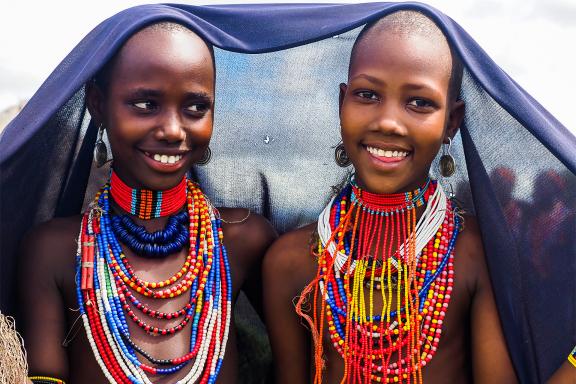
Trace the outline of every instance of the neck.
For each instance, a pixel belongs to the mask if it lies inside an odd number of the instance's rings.
[[[130,187],[122,181],[113,170],[110,181],[110,193],[114,203],[124,211],[143,220],[147,220],[169,216],[179,211],[185,205],[187,192],[186,185],[186,176],[176,187],[162,191],[155,191],[147,189],[135,189]]]

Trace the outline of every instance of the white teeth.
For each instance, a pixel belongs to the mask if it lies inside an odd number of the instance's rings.
[[[182,159],[182,155],[165,155],[155,154],[152,156],[148,155],[151,157],[156,161],[157,161],[164,164],[173,164],[181,160]]]
[[[367,148],[368,152],[377,156],[384,157],[393,158],[402,157],[406,157],[408,154],[408,152],[394,150],[396,151],[389,150],[385,150],[378,148],[368,146]]]

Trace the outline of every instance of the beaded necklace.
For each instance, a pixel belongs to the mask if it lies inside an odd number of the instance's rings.
[[[154,218],[168,216],[180,210],[184,205],[186,201],[186,194],[187,182],[185,178],[176,186],[168,190],[162,191],[156,191],[145,189],[135,189],[130,187],[123,182],[113,170],[110,180],[110,193],[115,202],[125,211],[142,219],[148,220]]]
[[[331,343],[344,360],[344,372],[343,383],[399,382],[422,383],[421,368],[429,363],[437,349],[453,285],[453,252],[461,221],[438,183],[430,180],[416,191],[390,195],[377,195],[363,190],[352,180],[327,206],[319,217],[318,226],[319,241],[317,246],[318,270],[316,277],[305,289],[297,305],[297,312],[310,323],[315,347],[315,383],[322,383],[323,336],[326,324]],[[314,292],[313,316],[308,315],[301,309],[308,294]],[[425,205],[426,209],[416,224],[416,208]],[[381,299],[382,309],[376,310],[375,299]]]
[[[228,337],[232,305],[232,292],[230,271],[226,249],[222,243],[223,234],[218,213],[196,184],[185,179],[184,201],[177,211],[185,205],[187,209],[189,251],[183,266],[171,278],[157,282],[147,282],[137,277],[123,252],[114,230],[110,209],[111,186],[107,183],[97,195],[89,211],[84,214],[81,226],[77,256],[77,298],[88,339],[98,363],[109,381],[115,383],[152,383],[146,374],[161,375],[174,373],[188,365],[193,364],[187,375],[176,383],[214,383],[220,370]],[[149,334],[157,336],[167,335],[182,331],[189,323],[191,335],[189,352],[182,356],[170,359],[154,358],[131,340],[127,322],[128,317]],[[157,299],[171,299],[185,294],[189,295],[189,302],[178,311],[167,313],[153,310],[138,300],[137,294]],[[153,327],[143,321],[144,316],[160,319],[183,318],[178,325],[170,328]],[[149,363],[138,361],[137,352],[141,354]],[[182,223],[184,219],[178,218],[177,222]]]

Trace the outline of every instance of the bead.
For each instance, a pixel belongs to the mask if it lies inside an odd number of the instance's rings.
[[[439,187],[435,181],[428,181],[424,187],[412,193],[392,195],[376,195],[363,191],[353,182],[342,190],[325,210],[330,215],[325,227],[320,227],[323,222],[319,219],[319,235],[323,228],[329,231],[318,243],[318,289],[322,291],[323,310],[312,323],[322,336],[321,318],[325,317],[331,343],[344,360],[346,377],[367,376],[374,382],[405,382],[412,382],[411,378],[433,358],[441,334],[443,321],[453,285],[453,253],[460,221],[443,193],[447,208],[437,228],[433,228],[421,252],[417,256],[408,234],[415,230],[415,207],[425,205]],[[392,242],[410,247],[407,253],[402,255],[383,250],[380,260],[367,255],[373,252],[372,240],[376,244]],[[386,296],[385,303],[394,300],[399,304],[383,309],[384,316],[374,309],[373,294]],[[343,202],[349,197],[352,204],[344,210]],[[339,254],[345,255],[344,262],[337,264]],[[382,232],[389,240],[378,239]]]
[[[194,383],[202,376],[201,382],[215,381],[221,366],[230,325],[232,295],[230,270],[225,247],[221,244],[222,234],[221,225],[216,211],[194,183],[186,181],[187,194],[181,206],[186,202],[187,212],[169,218],[164,232],[146,233],[125,217],[109,217],[109,198],[110,188],[107,184],[94,198],[102,213],[94,225],[96,244],[94,248],[95,268],[91,287],[82,288],[80,282],[87,276],[81,266],[85,255],[82,250],[77,256],[77,297],[88,339],[97,361],[109,382],[149,382],[145,372],[155,375],[165,375],[175,373],[188,364],[193,366],[181,383]],[[181,269],[168,279],[160,282],[146,282],[137,277],[123,252],[118,237],[127,238],[126,234],[138,239],[132,244],[134,248],[150,250],[155,253],[164,246],[171,253],[186,243],[190,244],[186,260]],[[135,344],[130,339],[126,316],[150,335],[167,335],[189,329],[191,333],[190,350],[186,355],[170,360],[154,358]],[[170,313],[153,310],[136,298],[133,292],[160,299],[181,295],[189,290],[193,293],[185,307]],[[183,318],[178,324],[169,328],[153,327],[146,323],[143,316],[161,319]],[[79,242],[86,237],[87,222],[92,222],[92,213],[88,212],[83,220]],[[158,367],[139,362],[136,351],[153,364]],[[143,204],[142,208],[148,212],[151,208]],[[115,223],[122,227],[114,231]],[[189,270],[194,264],[195,274]]]

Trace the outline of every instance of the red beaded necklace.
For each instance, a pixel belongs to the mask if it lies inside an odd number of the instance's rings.
[[[145,189],[135,189],[128,186],[112,171],[110,182],[110,193],[114,201],[125,211],[145,220],[172,215],[182,208],[186,201],[186,194],[187,182],[185,176],[178,185],[170,189],[162,191],[156,191]]]
[[[439,185],[433,180],[416,191],[391,195],[378,195],[362,190],[352,182],[329,204],[319,218],[318,275],[304,291],[296,309],[311,325],[315,349],[315,384],[322,383],[323,347],[322,339],[326,328],[332,344],[344,360],[345,369],[342,383],[394,382],[422,383],[421,368],[430,362],[437,348],[453,284],[453,251],[460,221]],[[314,307],[312,317],[302,310],[303,301],[312,291]],[[416,207],[425,205],[426,209],[416,224]],[[378,309],[375,304],[376,297],[381,297],[382,308]]]

